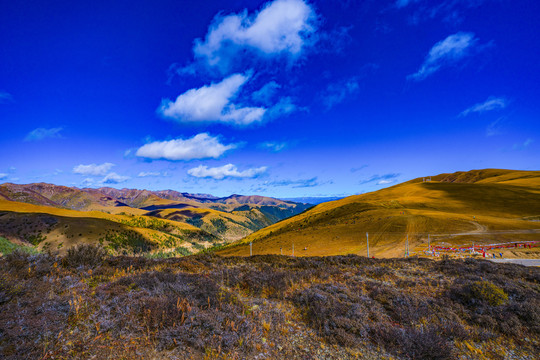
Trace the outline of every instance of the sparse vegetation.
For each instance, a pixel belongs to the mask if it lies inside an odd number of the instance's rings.
[[[32,254],[34,254],[38,252],[35,248],[31,246],[27,246],[17,245],[2,237],[0,237],[0,254],[7,255],[12,253],[13,252],[18,250],[24,252]]]
[[[79,266],[95,267],[101,264],[107,255],[107,251],[100,246],[86,245],[84,244],[68,249],[67,254],[62,260],[63,264],[71,267],[76,268]]]
[[[496,264],[481,260],[369,259],[352,255],[320,258],[295,258],[283,256],[221,257],[211,254],[197,255],[174,259],[162,254],[153,259],[145,257],[112,257],[96,247],[79,247],[70,250],[63,259],[49,254],[32,255],[16,251],[0,259],[0,357],[6,359],[33,358],[167,358],[190,359],[260,358],[277,359],[378,359],[382,358],[411,359],[499,358],[533,359],[540,349],[540,269],[506,264]]]
[[[151,243],[146,239],[140,233],[130,230],[120,231],[122,232],[114,231],[106,232],[105,236],[100,239],[101,244],[107,242],[106,247],[109,249],[117,252],[122,250],[129,251],[136,254],[149,251],[152,247]]]

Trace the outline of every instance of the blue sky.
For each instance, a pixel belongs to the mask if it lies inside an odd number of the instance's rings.
[[[273,1],[49,1],[1,2],[0,9],[0,182],[43,182],[82,187],[103,186],[174,190],[225,196],[235,193],[284,197],[307,196],[341,196],[371,191],[416,177],[481,168],[505,168],[533,170],[540,169],[540,27],[537,17],[540,7],[537,1],[483,0],[445,0],[331,1],[277,0]]]

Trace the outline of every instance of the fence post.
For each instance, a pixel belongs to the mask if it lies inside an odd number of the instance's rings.
[[[366,232],[367,248],[367,256],[369,259],[370,254],[369,256],[369,236],[368,232]]]
[[[409,255],[409,237],[407,233],[406,242],[406,257],[410,256]]]

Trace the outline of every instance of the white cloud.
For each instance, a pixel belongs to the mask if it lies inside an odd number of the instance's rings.
[[[321,96],[322,97],[322,101],[325,106],[327,110],[331,108],[335,105],[344,101],[347,97],[352,95],[358,91],[359,87],[359,82],[356,76],[351,78],[337,83],[330,84],[323,92]]]
[[[455,26],[463,21],[462,13],[469,9],[477,8],[490,0],[433,0],[429,1],[413,0],[395,0],[395,8],[402,9],[408,7],[410,4],[414,11],[411,20],[412,24],[417,24],[422,21],[433,19],[441,15],[443,20]],[[413,4],[418,6],[412,6]]]
[[[136,156],[153,159],[180,160],[186,160],[210,158],[218,158],[225,152],[236,147],[233,143],[228,145],[221,144],[217,137],[213,137],[206,133],[202,133],[186,140],[180,139],[165,141],[158,141],[146,144],[137,150]]]
[[[267,181],[262,184],[264,187],[269,186],[274,187],[281,186],[285,186],[293,188],[301,188],[314,187],[330,183],[333,183],[330,181],[324,182],[320,182],[317,177],[306,179],[300,179],[294,180],[288,179],[271,181]]]
[[[287,147],[287,143],[285,142],[273,142],[267,141],[269,142],[264,142],[259,144],[259,147],[265,149],[267,149],[274,152],[278,152],[286,148]]]
[[[283,97],[274,105],[268,109],[266,115],[268,119],[276,118],[281,116],[286,115],[298,110],[307,110],[303,107],[299,108],[293,101],[291,97]]]
[[[108,163],[109,162],[101,164],[100,165],[94,164],[85,165],[81,164],[73,168],[73,172],[77,174],[87,175],[91,175],[96,176],[104,175],[116,164]]]
[[[32,131],[25,136],[25,141],[35,141],[42,140],[48,138],[60,138],[62,137],[60,133],[63,128],[61,127],[57,127],[59,128],[52,128],[48,129],[44,128],[37,128]]]
[[[514,144],[513,149],[515,150],[522,151],[527,149],[534,141],[533,139],[529,138],[522,143],[518,144]]]
[[[265,166],[257,168],[253,168],[247,169],[243,171],[239,171],[235,165],[231,164],[228,164],[220,167],[207,168],[209,167],[201,165],[199,166],[188,170],[188,174],[195,177],[202,178],[212,178],[217,180],[221,180],[227,177],[238,178],[253,178],[267,171],[267,167]]]
[[[241,74],[234,74],[222,80],[220,83],[212,83],[207,86],[191,89],[178,96],[174,102],[167,99],[163,100],[161,105],[158,110],[163,116],[184,122],[218,122],[229,123],[239,125],[247,125],[256,122],[261,121],[267,109],[260,107],[241,107],[231,102],[236,96],[243,85],[249,80],[250,76]]]
[[[124,182],[130,179],[130,177],[128,176],[123,176],[113,172],[112,172],[108,174],[100,181],[100,183],[105,184],[116,184]]]
[[[292,60],[296,59],[307,45],[312,43],[311,36],[316,30],[316,15],[312,7],[302,0],[277,0],[267,3],[257,14],[248,14],[246,10],[240,14],[234,14],[225,16],[219,15],[214,18],[204,41],[197,39],[193,50],[196,57],[205,61],[208,66],[213,67],[218,66],[222,71],[227,69],[234,60],[241,56],[243,51],[250,50],[263,57],[285,56]]]
[[[487,111],[503,109],[508,105],[508,101],[505,98],[489,97],[485,102],[476,104],[463,111],[459,116],[466,116],[472,113],[482,113]]]
[[[503,132],[503,126],[506,120],[506,117],[499,117],[499,118],[489,124],[486,129],[486,136],[488,137],[502,134]]]
[[[9,174],[4,173],[0,173],[0,180],[2,180],[7,179],[8,175]]]
[[[90,178],[86,178],[82,181],[81,185],[86,187],[94,185],[95,182],[94,179]]]
[[[140,172],[138,175],[138,177],[158,177],[162,175],[161,172]]]
[[[401,175],[398,173],[387,173],[389,174],[378,175],[374,175],[371,177],[367,179],[361,181],[360,184],[367,184],[371,183],[376,182],[377,185],[389,184],[390,183],[397,181],[397,178]]]
[[[439,70],[442,67],[456,62],[471,54],[472,49],[476,44],[478,40],[473,33],[459,32],[449,36],[443,40],[438,42],[432,47],[423,64],[417,72],[408,76],[408,79],[420,81]]]
[[[251,94],[252,99],[257,102],[263,104],[268,105],[281,87],[278,83],[274,81],[270,81],[261,88]]]

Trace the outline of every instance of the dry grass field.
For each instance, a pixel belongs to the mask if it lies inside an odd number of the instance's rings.
[[[487,169],[467,172],[433,176],[429,182],[424,182],[422,178],[416,179],[371,193],[353,196],[319,205],[303,213],[260,230],[248,236],[241,241],[217,252],[223,255],[249,255],[249,242],[253,242],[253,254],[292,254],[293,243],[296,256],[310,256],[356,254],[366,254],[366,232],[369,232],[370,254],[377,257],[390,257],[403,256],[408,234],[411,253],[427,249],[429,233],[431,244],[484,244],[513,241],[540,240],[540,172]],[[539,252],[533,249],[525,256],[535,256]]]
[[[63,258],[48,254],[32,255],[17,251],[0,258],[0,359],[244,359],[401,359],[430,360],[475,359],[536,359],[540,351],[540,269],[473,259],[436,261],[420,258],[398,259],[369,259],[357,256],[303,257],[278,256],[222,257],[210,254],[195,255],[174,259],[150,259],[143,257],[110,257],[97,247],[71,248]]]

